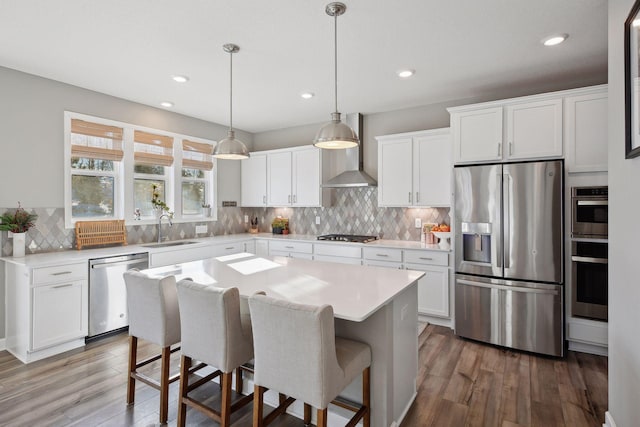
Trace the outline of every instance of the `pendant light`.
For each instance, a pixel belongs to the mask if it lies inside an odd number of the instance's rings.
[[[333,2],[326,6],[325,11],[328,15],[334,17],[334,87],[335,111],[331,115],[331,121],[322,126],[315,136],[314,145],[319,148],[328,149],[342,149],[354,147],[359,144],[358,135],[347,125],[341,122],[341,115],[338,111],[337,102],[337,17],[343,14],[346,10],[346,5],[338,2]]]
[[[229,159],[236,160],[247,159],[249,156],[249,152],[243,142],[235,138],[232,121],[233,115],[232,110],[233,88],[233,53],[237,53],[239,51],[239,47],[234,44],[226,44],[222,46],[224,51],[230,54],[230,116],[228,136],[216,144],[213,154],[213,157],[221,159]]]

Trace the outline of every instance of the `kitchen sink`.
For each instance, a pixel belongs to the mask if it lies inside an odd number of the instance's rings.
[[[163,242],[159,243],[147,244],[142,245],[143,247],[156,248],[170,247],[194,244],[195,244],[199,242],[189,241],[173,241],[169,242]]]

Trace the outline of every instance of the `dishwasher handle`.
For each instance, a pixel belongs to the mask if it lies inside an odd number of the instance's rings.
[[[140,264],[140,263],[146,261],[143,259],[133,259],[131,260],[120,261],[114,262],[110,262],[98,264],[93,264],[92,263],[91,268],[95,269],[99,269],[104,268],[116,266],[123,266],[127,265]]]

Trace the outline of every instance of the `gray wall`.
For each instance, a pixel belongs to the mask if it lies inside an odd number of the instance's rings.
[[[640,285],[638,277],[638,243],[640,239],[640,228],[637,223],[640,210],[640,157],[630,160],[625,159],[624,143],[625,139],[624,88],[624,49],[623,34],[624,22],[635,0],[609,0],[609,117],[609,200],[609,352],[609,411],[618,427],[637,426],[640,419],[640,408],[638,396],[640,396],[640,341],[638,330],[640,323]]]
[[[114,97],[47,79],[0,67],[0,147],[3,155],[0,161],[0,182],[2,186],[0,193],[0,206],[15,206],[18,200],[26,207],[64,207],[64,178],[63,157],[64,131],[63,112],[67,110],[109,119],[209,139],[218,140],[226,137],[227,127]],[[238,162],[219,161],[220,172],[219,183],[225,183],[219,187],[219,200],[239,200],[240,171]],[[249,133],[238,131],[237,136],[251,146],[253,137]]]

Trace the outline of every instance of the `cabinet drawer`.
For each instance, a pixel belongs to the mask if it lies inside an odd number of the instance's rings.
[[[378,260],[392,262],[402,262],[402,251],[397,249],[381,248],[369,248],[365,247],[363,250],[363,255],[364,259],[373,260]]]
[[[150,253],[149,264],[150,268],[174,264],[205,259],[211,257],[211,247],[197,247],[193,248],[176,250],[154,253]]]
[[[83,263],[70,264],[58,266],[35,268],[33,270],[33,285],[37,285],[76,280],[86,280],[88,276],[88,266],[87,262],[81,262]]]
[[[281,251],[302,253],[313,254],[313,243],[300,242],[278,241],[270,241],[269,245],[270,251]]]
[[[445,266],[449,266],[449,255],[447,252],[427,251],[418,251],[404,250],[404,257],[405,263],[410,263],[430,265]]]
[[[372,266],[389,268],[398,269],[402,269],[402,263],[398,262],[379,260],[373,260],[367,259],[363,261],[363,265],[368,266]]]
[[[349,246],[329,244],[314,244],[314,254],[318,255],[335,257],[339,257],[356,258],[360,259],[362,255],[361,253],[362,249],[358,246]]]
[[[360,257],[356,258],[339,256],[322,255],[314,254],[314,261],[320,261],[338,263],[342,264],[361,265],[362,263]]]
[[[245,251],[245,246],[244,242],[232,242],[234,243],[222,244],[213,246],[211,250],[211,256],[214,257],[233,254],[240,253]]]

